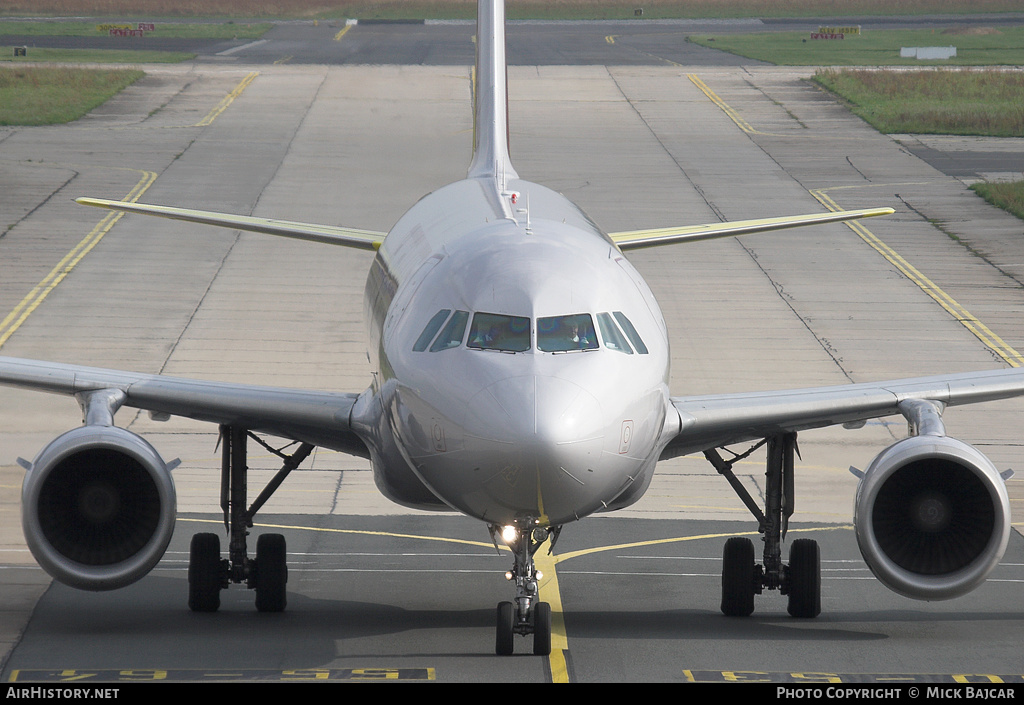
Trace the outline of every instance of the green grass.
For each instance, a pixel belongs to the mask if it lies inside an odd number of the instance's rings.
[[[0,46],[0,65],[27,62],[98,63],[122,64],[161,63],[177,63],[194,59],[195,53],[137,50],[62,49],[58,48],[40,48],[28,47],[27,56],[14,57],[14,46]]]
[[[853,112],[883,133],[949,134],[1018,137],[1024,136],[1024,74],[1010,71],[939,70],[921,71],[833,70],[818,71],[813,80],[847,102]]]
[[[1024,26],[1000,28],[997,33],[979,34],[960,34],[936,32],[931,30],[881,30],[865,29],[863,34],[849,36],[841,40],[812,40],[809,33],[794,32],[763,33],[688,37],[691,42],[750,58],[779,65],[849,66],[893,65],[898,66],[973,65],[1024,65]],[[918,47],[923,46],[956,46],[958,56],[944,61],[924,61],[900,57],[900,47]]]
[[[0,125],[44,125],[70,122],[84,115],[142,77],[143,71],[122,69],[98,70],[58,67],[0,67]]]
[[[990,203],[999,207],[1024,220],[1024,180],[1015,182],[1006,182],[992,183],[984,182],[973,185],[969,187]]]
[[[269,23],[235,23],[231,22],[211,23],[166,23],[156,22],[154,31],[145,33],[147,37],[205,39],[257,39],[274,26]],[[105,21],[99,22],[35,21],[0,21],[0,36],[105,36],[108,32],[97,30],[100,24],[138,24],[130,21]]]

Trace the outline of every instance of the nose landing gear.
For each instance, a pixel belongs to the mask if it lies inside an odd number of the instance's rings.
[[[501,528],[491,525],[492,540],[500,533],[503,542],[512,550],[514,561],[512,569],[506,573],[506,578],[515,582],[516,593],[514,602],[503,601],[498,605],[496,615],[496,655],[511,655],[514,651],[514,635],[533,635],[533,654],[545,656],[551,653],[551,608],[549,603],[539,601],[539,590],[538,581],[543,577],[536,567],[532,556],[550,536],[553,544],[561,527],[554,529],[539,528],[522,530],[517,527]]]

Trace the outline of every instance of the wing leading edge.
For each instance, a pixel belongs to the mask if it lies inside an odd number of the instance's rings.
[[[690,242],[770,231],[794,227],[832,223],[877,216],[890,215],[896,212],[891,207],[876,208],[748,220],[618,232],[608,235],[622,251],[682,242]]]
[[[363,457],[370,457],[365,444],[352,430],[351,415],[359,394],[322,392],[253,385],[222,383],[6,357],[0,357],[0,384],[38,391],[75,396],[106,390],[118,390],[125,395],[124,406],[224,425],[229,425],[313,444]]]
[[[944,407],[990,401],[1024,395],[1024,368],[1011,369],[793,390],[684,397],[674,397],[670,400],[680,419],[678,430],[661,455],[663,460],[720,446],[831,425],[858,422],[902,413],[900,404],[909,400],[924,400],[938,403]]]
[[[376,251],[387,233],[350,228],[240,215],[225,214],[216,212],[83,197],[75,200],[79,204],[196,223],[261,233],[360,249]]]

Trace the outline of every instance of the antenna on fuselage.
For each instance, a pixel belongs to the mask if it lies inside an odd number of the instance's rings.
[[[468,171],[468,178],[495,178],[498,182],[499,191],[504,191],[508,180],[519,178],[511,164],[509,153],[508,105],[507,86],[507,69],[505,47],[505,11],[504,0],[478,0],[477,20],[476,61],[474,76],[474,92],[475,102],[474,131],[475,139],[473,159]]]

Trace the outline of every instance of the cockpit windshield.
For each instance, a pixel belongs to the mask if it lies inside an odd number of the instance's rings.
[[[561,316],[539,318],[537,322],[537,343],[538,349],[544,352],[563,352],[598,349],[598,343],[591,316],[586,313]]]
[[[506,352],[524,352],[531,348],[530,319],[526,317],[522,317],[487,313],[474,313],[467,346],[473,348]]]
[[[627,354],[632,355],[633,351],[624,337],[617,327],[609,313],[606,312],[598,314],[598,322],[605,345],[608,349]]]
[[[529,317],[480,312],[472,314],[463,310],[442,309],[436,312],[426,324],[413,346],[414,352],[436,352],[464,346],[474,349],[516,353],[530,351],[532,344],[531,321]],[[599,339],[591,313],[584,313],[538,318],[536,322],[536,347],[541,352],[560,353],[593,350],[603,347],[621,353],[646,355],[649,351],[630,320],[621,311],[596,313],[600,335]]]
[[[456,311],[438,337],[430,348],[430,352],[435,352],[461,346],[469,314],[467,311]]]

